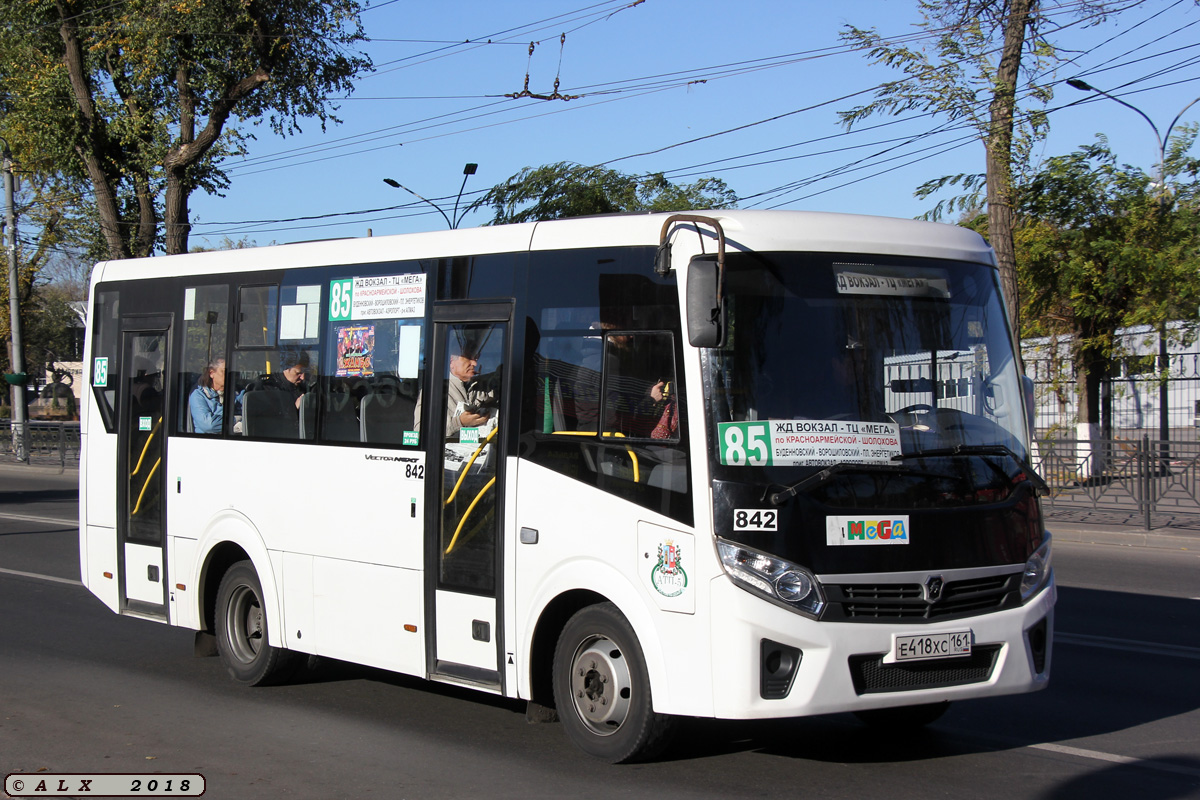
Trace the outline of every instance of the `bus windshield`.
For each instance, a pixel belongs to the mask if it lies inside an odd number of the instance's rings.
[[[999,454],[1009,470],[1027,459],[1027,433],[1022,393],[995,269],[981,264],[892,257],[791,253],[732,254],[727,258],[724,288],[727,332],[724,345],[706,352],[705,375],[711,411],[714,475],[718,480],[792,483],[819,469],[837,465],[862,465],[861,470],[928,468],[930,459],[982,453]]]

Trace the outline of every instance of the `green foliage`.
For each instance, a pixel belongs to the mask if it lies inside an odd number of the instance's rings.
[[[493,213],[492,225],[625,212],[649,212],[731,208],[736,202],[736,194],[719,178],[705,178],[683,186],[671,183],[660,173],[640,177],[627,175],[611,169],[560,162],[538,167],[528,167],[495,187],[473,204],[472,208],[491,206]]]
[[[1174,336],[1191,336],[1200,304],[1200,190],[1197,180],[1197,161],[1186,156],[1198,133],[1193,125],[1172,139],[1163,171],[1165,185],[1136,168],[1118,164],[1104,137],[1070,154],[1049,159],[1044,168],[1019,189],[1019,208],[1023,216],[1017,242],[1025,309],[1024,336],[1070,336],[1072,356],[1081,384],[1080,421],[1096,422],[1098,412],[1098,386],[1108,361],[1115,356],[1116,330],[1137,324],[1161,328],[1168,322],[1181,320],[1190,324],[1172,329]]]
[[[922,19],[916,26],[935,37],[932,47],[914,47],[882,38],[874,29],[864,30],[848,25],[842,40],[868,52],[872,63],[887,66],[901,73],[903,77],[882,84],[871,102],[838,114],[847,128],[877,114],[894,115],[915,111],[940,116],[951,123],[965,123],[979,132],[982,141],[987,145],[993,129],[993,103],[997,95],[1015,93],[1015,87],[999,77],[999,63],[1009,4],[996,0],[921,0],[918,4]],[[1035,14],[1029,19],[1022,72],[1031,79],[1022,86],[1021,99],[1028,104],[1017,120],[1011,162],[1024,164],[1032,147],[1049,129],[1043,106],[1052,98],[1052,89],[1033,80],[1056,58],[1054,48],[1036,31],[1042,19]],[[954,185],[970,177],[969,191],[975,191],[983,184],[973,176],[941,179],[942,185]],[[926,195],[931,184],[925,184]]]
[[[1200,250],[1195,162],[1184,157],[1197,132],[1191,127],[1171,143],[1179,157],[1167,164],[1168,187],[1158,187],[1155,180],[1137,168],[1118,164],[1103,138],[1068,155],[1055,157],[1020,190],[1020,208],[1025,217],[1022,245],[1027,307],[1043,330],[1030,332],[1069,331],[1102,337],[1093,343],[1108,351],[1107,336],[1118,327],[1194,318],[1200,299],[1197,255]]]
[[[83,186],[74,194],[94,197],[96,226],[108,257],[150,254],[163,245],[169,253],[187,251],[187,197],[196,189],[218,194],[230,185],[220,165],[225,156],[241,152],[247,131],[233,127],[239,122],[264,123],[277,134],[298,131],[301,120],[337,121],[329,96],[353,90],[353,79],[371,63],[351,48],[363,38],[358,0],[274,0],[268,3],[225,0],[18,0],[9,4],[0,35],[0,108],[17,157],[31,171],[55,176],[62,184]]]

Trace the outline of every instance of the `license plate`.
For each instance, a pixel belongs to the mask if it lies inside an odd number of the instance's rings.
[[[894,635],[892,652],[886,662],[905,662],[966,656],[971,655],[973,634],[970,630],[912,635]]]

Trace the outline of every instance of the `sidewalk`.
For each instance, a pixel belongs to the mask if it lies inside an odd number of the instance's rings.
[[[1144,530],[1144,521],[1141,515],[1126,512],[1080,509],[1059,509],[1051,511],[1043,508],[1046,527],[1057,541],[1094,543],[1124,546],[1140,546],[1173,549],[1200,550],[1200,516],[1164,514],[1154,514],[1151,518],[1152,530]]]

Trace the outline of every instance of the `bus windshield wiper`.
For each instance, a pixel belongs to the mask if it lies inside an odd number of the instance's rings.
[[[1027,478],[1034,484],[1039,495],[1048,495],[1050,490],[1048,485],[1042,477],[1038,475],[1031,465],[1006,446],[1001,444],[975,445],[959,444],[951,447],[939,448],[900,454],[892,456],[892,461],[900,461],[917,458],[970,455],[1002,455],[1011,457],[1024,471]]]
[[[839,463],[830,466],[784,489],[769,496],[769,501],[774,505],[779,505],[789,498],[810,487],[825,482],[838,473],[853,470],[861,470],[895,472],[911,472],[911,470],[899,465],[872,463]]]

